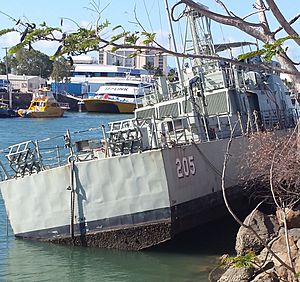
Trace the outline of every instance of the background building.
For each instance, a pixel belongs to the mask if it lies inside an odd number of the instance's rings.
[[[155,69],[159,68],[165,76],[167,74],[167,56],[163,55],[156,51],[152,50],[148,50],[132,58],[128,58],[128,55],[134,53],[135,49],[120,49],[114,52],[110,52],[112,47],[108,46],[99,52],[99,64],[110,65],[114,65],[126,67],[138,68],[142,68],[146,67],[149,71],[149,67]]]
[[[41,87],[41,85],[45,85],[46,81],[46,80],[38,76],[17,75],[10,74],[9,73],[8,78],[9,80],[13,91],[25,93],[29,92],[33,92]],[[0,75],[0,80],[5,80],[7,79],[7,75]]]

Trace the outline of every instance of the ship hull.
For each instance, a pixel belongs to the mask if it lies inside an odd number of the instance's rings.
[[[76,163],[74,168],[76,182],[74,210],[71,209],[70,175],[71,166],[67,165],[14,180],[9,180],[0,184],[1,191],[13,230],[17,237],[47,241],[55,243],[137,250],[149,247],[171,239],[179,233],[201,224],[223,216],[226,210],[222,199],[220,174],[227,140],[220,140],[214,142],[148,151],[142,153]],[[230,176],[225,183],[230,199],[235,199],[235,203],[242,203],[238,199],[244,197],[242,190],[236,186],[236,179],[239,166],[236,159],[228,163],[228,172]],[[234,152],[241,152],[245,138],[238,138],[233,143]],[[71,214],[74,214],[74,222],[70,222]]]
[[[35,111],[19,109],[17,112],[20,117],[27,118],[54,118],[61,117],[64,115],[64,111],[66,110],[59,108],[55,109],[51,109],[43,111]]]
[[[88,112],[111,113],[122,113],[126,114],[129,113],[133,113],[136,108],[136,104],[132,103],[117,101],[102,99],[83,99],[85,107]]]
[[[16,111],[15,111],[11,109],[4,109],[0,108],[0,118],[8,118],[17,117]]]
[[[81,112],[85,112],[86,110],[83,102],[82,101],[83,99],[78,97],[67,94],[66,95],[64,94],[59,93],[55,94],[55,97],[58,102],[70,104],[69,105],[70,108],[69,111]]]

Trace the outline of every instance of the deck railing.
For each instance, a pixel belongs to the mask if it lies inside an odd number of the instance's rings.
[[[74,156],[76,161],[85,161],[100,158],[104,158],[135,153],[153,149],[170,147],[193,143],[204,142],[210,142],[235,136],[249,135],[257,131],[274,130],[294,127],[298,121],[299,113],[296,109],[289,112],[275,111],[257,112],[231,115],[227,114],[213,115],[205,117],[200,115],[193,116],[188,114],[184,116],[159,119],[152,118],[144,119],[131,119],[109,123],[107,134],[103,126],[74,132],[63,134],[37,141],[28,141],[13,145],[0,151],[0,181],[16,177],[22,177],[34,173],[38,173],[44,170],[60,166],[66,165],[70,159],[70,156]]]

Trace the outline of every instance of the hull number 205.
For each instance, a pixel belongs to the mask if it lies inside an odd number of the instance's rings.
[[[196,171],[196,169],[194,161],[194,156],[186,156],[188,157],[176,158],[176,162],[177,174],[178,178],[188,177],[190,175],[195,175]]]

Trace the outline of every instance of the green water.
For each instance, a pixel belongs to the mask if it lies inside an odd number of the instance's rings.
[[[155,281],[179,281],[208,281],[208,273],[217,264],[217,256],[232,251],[234,238],[237,226],[233,222],[229,216],[217,222],[198,228],[182,235],[171,242],[140,252],[134,252],[75,247],[68,247],[30,241],[16,240],[6,222],[6,215],[2,199],[0,196],[0,281],[118,281],[122,282]],[[132,117],[131,116],[105,115],[82,113],[66,113],[65,118],[55,119],[0,119],[0,126],[1,148],[5,148],[10,144],[32,139],[38,139],[64,133],[67,128],[73,131],[96,127],[109,121]]]

